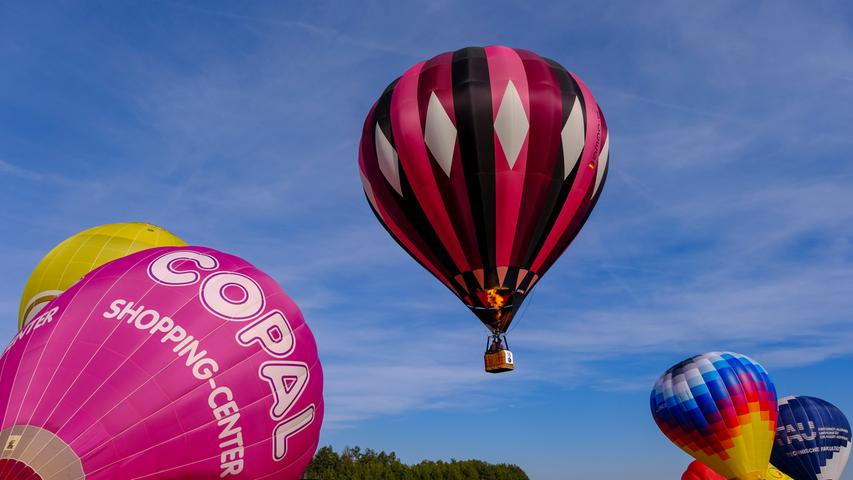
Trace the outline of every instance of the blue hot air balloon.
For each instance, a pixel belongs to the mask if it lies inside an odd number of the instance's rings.
[[[815,397],[801,396],[780,398],[776,437],[772,453],[771,462],[784,472],[797,480],[840,480],[849,457],[851,445],[851,435],[849,422],[842,412],[829,402]]]

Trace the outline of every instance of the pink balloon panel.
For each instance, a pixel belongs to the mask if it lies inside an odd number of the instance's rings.
[[[240,258],[203,247],[168,247],[148,250],[108,263],[85,277],[44,309],[43,313],[14,337],[0,360],[0,445],[0,479],[98,480],[103,479],[298,479],[316,450],[323,417],[323,376],[315,341],[297,306],[273,279]]]

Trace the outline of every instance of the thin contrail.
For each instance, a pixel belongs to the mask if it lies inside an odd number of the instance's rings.
[[[163,1],[167,5],[208,15],[242,20],[300,29],[306,32],[331,40],[350,45],[354,45],[366,49],[415,58],[421,58],[421,54],[393,47],[380,43],[353,37],[335,29],[316,25],[300,21],[286,20],[262,17],[257,17],[229,12],[204,8],[193,5],[189,5],[177,2]]]

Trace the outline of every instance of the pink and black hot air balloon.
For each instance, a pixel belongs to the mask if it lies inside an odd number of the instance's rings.
[[[2,409],[0,479],[77,479],[299,479],[315,450],[323,417],[322,373],[313,336],[296,305],[271,278],[240,258],[202,247],[167,247],[143,251],[107,264],[88,275],[54,301],[13,339],[0,360],[0,405]]]
[[[528,293],[579,233],[599,198],[607,175],[610,135],[597,101],[581,80],[556,62],[526,50],[491,46],[467,48],[442,54],[415,65],[388,86],[366,117],[359,152],[359,164],[365,193],[375,215],[399,245],[451,290],[490,330],[495,351]],[[511,355],[502,363],[511,370]]]

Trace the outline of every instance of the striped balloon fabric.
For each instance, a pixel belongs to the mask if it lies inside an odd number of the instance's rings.
[[[389,85],[366,117],[360,148],[359,160],[364,189],[375,215],[401,246],[461,299],[493,333],[505,332],[526,295],[577,235],[600,196],[606,176],[609,154],[609,134],[599,105],[581,80],[557,63],[529,51],[499,46],[467,48],[441,54],[414,66]]]
[[[667,437],[680,448],[726,478],[736,480],[765,480],[777,422],[775,387],[763,367],[744,355],[727,352],[712,352],[693,357],[679,363],[665,372],[657,381],[651,395],[651,410],[656,423]]]

